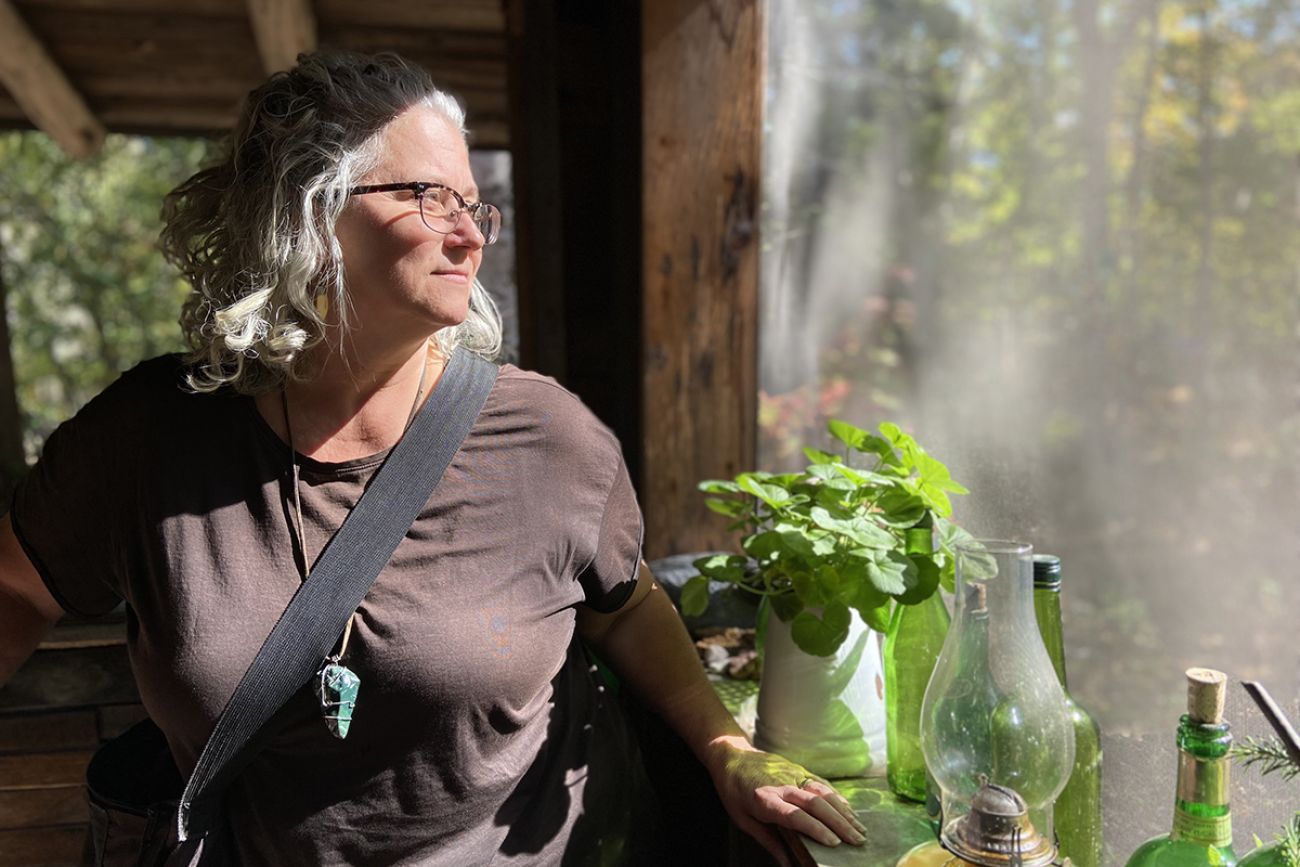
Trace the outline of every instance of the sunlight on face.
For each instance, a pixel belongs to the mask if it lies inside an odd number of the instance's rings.
[[[358,327],[392,340],[423,340],[439,329],[461,323],[467,315],[470,289],[482,260],[483,238],[467,215],[445,234],[433,231],[421,220],[418,202],[409,190],[354,196],[338,221],[336,232],[343,254],[348,291]],[[420,105],[400,115],[383,133],[383,156],[378,167],[360,182],[374,184],[422,181],[440,183],[458,191],[468,200],[478,199],[466,144],[459,131],[436,110]]]

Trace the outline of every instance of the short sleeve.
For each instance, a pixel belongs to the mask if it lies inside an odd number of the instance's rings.
[[[620,454],[617,469],[604,503],[595,554],[579,577],[585,596],[585,603],[594,610],[604,613],[614,612],[625,603],[635,588],[643,541],[643,525],[641,511],[625,464]]]
[[[128,381],[129,373],[83,407],[74,417],[64,422],[48,437],[39,460],[19,486],[13,499],[12,522],[16,537],[53,596],[67,612],[84,616],[99,616],[113,610],[121,600],[118,554],[122,527],[136,511],[131,505],[136,487],[131,456],[147,446],[139,441],[133,423],[143,412],[134,400],[137,383]]]

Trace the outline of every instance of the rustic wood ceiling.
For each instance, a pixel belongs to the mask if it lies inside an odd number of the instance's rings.
[[[211,134],[231,127],[241,98],[267,75],[250,18],[250,0],[7,0],[96,118],[108,131],[153,134]],[[429,69],[437,82],[465,100],[476,147],[508,147],[506,23],[502,0],[309,0],[319,45],[366,51],[394,50]],[[0,84],[0,127],[24,128],[38,125],[4,86]]]

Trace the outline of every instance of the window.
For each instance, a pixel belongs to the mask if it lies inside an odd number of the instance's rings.
[[[1300,484],[1300,12],[1293,4],[1227,0],[1215,2],[1056,0],[1037,2],[771,0],[766,124],[760,463],[765,469],[796,464],[803,443],[822,444],[825,418],[839,417],[867,427],[892,419],[911,429],[973,492],[958,503],[957,519],[977,535],[1023,539],[1062,558],[1071,690],[1109,731],[1166,732],[1182,708],[1181,669],[1198,663],[1264,682],[1290,701],[1296,684]]]

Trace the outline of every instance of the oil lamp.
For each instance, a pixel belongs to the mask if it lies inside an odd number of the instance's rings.
[[[1027,806],[1023,799],[1013,790],[984,781],[971,803],[969,812],[950,826],[942,844],[932,841],[914,848],[898,862],[897,867],[1025,867],[1045,867],[1055,863],[1056,847],[1034,827],[1028,816]]]
[[[955,617],[923,700],[921,741],[927,768],[941,790],[943,813],[942,841],[950,851],[961,851],[958,833],[971,826],[963,821],[985,783],[1012,790],[1025,804],[1028,820],[1052,849],[1043,863],[1050,863],[1056,852],[1052,815],[1054,801],[1066,784],[1073,764],[1073,731],[1064,694],[1041,639],[1032,607],[1032,546],[1018,542],[976,541],[957,548]]]

